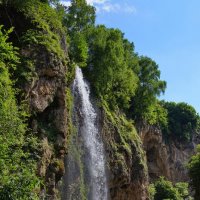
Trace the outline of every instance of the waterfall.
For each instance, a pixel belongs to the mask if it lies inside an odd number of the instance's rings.
[[[101,137],[98,130],[97,121],[97,114],[90,100],[90,90],[89,86],[84,79],[81,69],[77,66],[76,71],[75,80],[74,80],[72,89],[74,100],[73,119],[73,123],[76,129],[75,131],[76,133],[71,139],[71,150],[69,150],[69,155],[66,161],[67,166],[65,179],[67,179],[66,184],[68,188],[66,198],[68,200],[72,200],[76,199],[80,200],[83,199],[83,194],[85,194],[85,199],[94,200],[108,200],[107,182],[104,153],[104,149]],[[82,195],[80,194],[82,191]]]

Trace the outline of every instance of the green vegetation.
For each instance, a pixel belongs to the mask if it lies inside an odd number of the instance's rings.
[[[125,173],[129,174],[131,169],[132,170],[134,171],[134,177],[140,176],[141,175],[136,173],[138,169],[143,169],[143,176],[147,176],[147,168],[145,160],[145,154],[142,148],[142,143],[140,138],[134,126],[133,125],[132,121],[128,120],[127,119],[125,115],[118,110],[119,111],[112,111],[109,107],[105,100],[102,100],[102,107],[104,112],[104,116],[103,131],[106,135],[107,136],[105,137],[110,139],[104,142],[112,149],[110,161],[111,161],[110,165],[111,167],[115,167],[121,170]],[[129,160],[133,160],[136,164],[135,168],[132,169]],[[137,155],[134,157],[132,156]]]
[[[14,73],[13,79],[16,79],[16,83],[17,87],[24,87],[24,83],[31,83],[38,80],[38,76],[36,72],[36,67],[46,64],[41,62],[45,59],[38,59],[39,56],[41,56],[40,51],[44,54],[49,55],[56,61],[62,62],[64,66],[67,64],[67,60],[66,49],[63,47],[66,46],[67,35],[66,30],[62,24],[63,15],[61,11],[54,9],[46,3],[42,1],[38,0],[25,0],[27,1],[19,0],[9,0],[2,3],[4,4],[1,6],[8,10],[13,9],[17,12],[16,15],[21,18],[21,22],[23,25],[23,29],[21,26],[17,27],[14,27],[14,32],[12,35],[12,42],[22,50],[22,54],[19,54],[21,64],[17,65],[17,69]],[[13,20],[10,16],[11,24]]]
[[[198,200],[200,196],[200,145],[198,145],[197,148],[196,154],[192,156],[188,164],[189,175],[191,179],[191,183],[192,187],[195,192],[195,199]]]
[[[64,25],[67,27],[68,33],[70,37],[69,44],[69,54],[70,60],[74,62],[81,67],[83,67],[87,65],[88,53],[88,45],[86,41],[86,33],[90,27],[93,27],[95,22],[95,10],[93,6],[87,5],[86,0],[72,0],[71,2],[71,6],[68,7],[64,16],[63,21]]]
[[[186,199],[191,200],[192,198],[189,194],[189,184],[185,182],[179,182],[175,184],[175,187],[178,191],[180,195],[183,199]]]
[[[152,123],[150,124],[155,124],[158,122],[159,116],[156,116],[156,111],[158,108],[157,96],[158,96],[165,91],[166,87],[166,82],[160,80],[160,72],[158,68],[158,65],[151,59],[147,57],[141,57],[137,58],[139,59],[139,70],[137,71],[137,75],[139,79],[139,83],[136,92],[135,96],[132,99],[132,113],[131,113],[136,120],[147,120],[145,121]],[[164,112],[166,111],[161,111]]]
[[[104,111],[107,122],[115,130],[119,144],[115,140],[112,134],[110,143],[114,151],[117,164],[129,172],[124,151],[130,159],[134,148],[138,155],[137,161],[142,168],[146,168],[145,161],[140,139],[134,127],[134,122],[143,122],[161,127],[165,136],[177,139],[181,141],[191,141],[192,137],[199,129],[199,116],[193,107],[185,103],[179,103],[159,101],[158,97],[166,90],[166,82],[160,79],[160,71],[158,65],[151,58],[137,55],[134,44],[128,41],[119,29],[107,28],[103,25],[95,26],[95,7],[86,4],[86,0],[71,0],[71,6],[66,8],[60,5],[58,0],[1,0],[0,5],[8,12],[17,11],[12,15],[18,15],[24,27],[11,27],[15,19],[11,17],[11,24],[5,24],[6,32],[0,24],[0,199],[4,200],[19,199],[39,199],[38,194],[40,190],[40,181],[35,172],[40,142],[31,133],[28,125],[30,117],[23,109],[27,106],[22,107],[23,91],[18,89],[24,87],[25,83],[32,84],[39,79],[37,70],[46,65],[45,61],[52,58],[50,67],[60,65],[64,66],[68,64],[68,70],[65,81],[68,87],[74,77],[74,70],[76,65],[83,67],[84,74],[90,82],[94,95],[99,102]],[[174,186],[168,181],[161,178],[149,189],[153,199],[185,199],[188,195],[187,184],[179,183]],[[53,115],[49,115],[48,126],[46,119],[37,124],[47,138],[52,152],[52,157],[56,170],[63,168],[63,163],[57,157],[55,147],[57,133],[53,123]],[[199,187],[200,149],[191,159],[188,166],[193,188],[196,192],[196,197],[200,196]],[[80,165],[80,174],[83,179],[83,171],[80,157],[75,147],[70,147],[76,156],[76,160]],[[72,102],[69,87],[66,91],[68,111],[69,115]],[[68,119],[68,138],[73,131],[72,120]],[[83,197],[86,192],[86,188],[81,186],[81,193]],[[40,59],[40,52],[44,53],[44,58]],[[31,113],[32,118],[37,113]],[[68,53],[66,46],[68,41]],[[12,45],[8,40],[13,41]]]
[[[13,0],[15,1],[7,0],[6,5],[9,9],[9,6],[12,7],[17,11],[22,13],[30,20],[32,24],[25,24],[25,28],[27,25],[27,28],[31,27],[33,28],[28,29],[22,36],[22,38],[19,38],[22,46],[30,44],[34,44],[38,45],[39,44],[43,46],[48,50],[53,53],[54,53],[59,56],[60,59],[64,57],[64,53],[60,46],[60,43],[64,38],[61,37],[65,34],[65,29],[63,28],[61,18],[56,10],[50,7],[48,4],[40,2],[39,0],[25,0],[27,1],[19,0]]]
[[[173,200],[178,200],[193,199],[189,196],[188,187],[188,183],[181,182],[177,183],[174,185],[169,181],[166,180],[162,177],[160,177],[155,183],[150,185],[149,187],[149,191],[151,200],[168,200],[166,199]]]
[[[156,63],[148,57],[139,57],[134,51],[134,44],[125,39],[123,33],[117,29],[109,29],[102,25],[95,26],[95,8],[87,4],[85,0],[73,0],[71,6],[68,7],[64,16],[63,22],[67,27],[70,38],[70,50],[69,54],[71,60],[81,67],[88,66],[83,70],[89,80],[96,96],[100,97],[106,101],[111,109],[114,110],[119,108],[125,112],[135,120],[145,120],[151,124],[157,124],[161,123],[166,124],[166,110],[157,102],[157,96],[164,92],[166,87],[166,82],[160,80],[160,72]],[[162,118],[158,116],[162,114]]]
[[[58,58],[64,62],[66,62],[66,58],[64,50],[61,47],[61,42],[66,43],[66,38],[62,38],[66,33],[64,28],[63,28],[61,19],[59,17],[58,13],[47,4],[43,3],[41,3],[37,0],[33,0],[35,1],[26,1],[22,4],[20,6],[20,10],[29,18],[30,18],[34,26],[34,29],[30,29],[23,35],[22,40],[23,41],[22,45],[28,45],[32,44],[44,46],[48,52],[51,52],[55,54]]]
[[[21,199],[37,199],[37,189],[39,185],[39,180],[36,175],[36,162],[34,159],[34,154],[28,151],[35,148],[35,144],[36,140],[32,135],[26,134],[27,128],[24,119],[25,113],[17,107],[16,100],[16,93],[13,87],[13,82],[11,81],[9,71],[11,67],[15,68],[17,63],[19,65],[19,59],[16,52],[17,49],[14,48],[11,43],[7,42],[8,34],[12,31],[10,30],[7,32],[3,30],[1,25],[0,30],[0,199],[4,200]]]
[[[131,150],[128,144],[128,142],[138,142],[138,144],[137,144],[139,149],[138,150],[141,148],[139,147],[141,143],[140,138],[137,133],[131,121],[128,121],[123,113],[120,113],[119,109],[118,112],[110,110],[108,105],[103,99],[102,102],[103,109],[105,113],[107,118],[111,123],[111,124],[117,128],[120,134],[119,136],[121,141],[121,145],[127,148],[125,149],[128,150],[128,153],[131,153]]]
[[[91,26],[93,26],[95,22],[95,9],[94,7],[87,4],[86,1],[87,0],[71,0],[71,6],[68,7],[66,11],[66,15],[64,19],[64,23],[68,29],[70,35],[72,35],[77,32],[82,32]]]
[[[20,26],[13,27],[6,31],[0,25],[0,115],[0,200],[15,200],[19,199],[23,200],[40,199],[39,195],[41,188],[46,188],[45,182],[43,185],[43,180],[40,180],[37,167],[39,162],[38,157],[45,161],[41,156],[43,149],[41,142],[33,135],[33,131],[29,129],[30,119],[36,114],[32,112],[30,115],[24,110],[29,111],[29,105],[23,104],[24,96],[23,91],[26,83],[33,84],[39,78],[36,72],[38,67],[45,65],[48,59],[52,59],[52,64],[61,63],[64,65],[67,63],[66,44],[66,30],[62,25],[62,13],[51,7],[47,1],[31,0],[24,1],[19,0],[0,1],[0,8],[7,13],[10,23],[6,23],[6,18],[0,19],[2,23],[5,19],[5,28],[9,28],[12,24]],[[49,124],[42,124],[42,129],[46,131],[45,133],[49,140],[55,144],[55,132],[52,128],[47,130],[45,128],[49,127]],[[55,171],[63,168],[62,162],[53,155],[51,166]],[[13,47],[12,43],[7,41],[12,41],[18,48]],[[21,25],[16,22],[19,16]],[[56,154],[56,149],[52,149],[53,153]],[[44,58],[40,59],[40,56],[47,56]],[[9,13],[14,11],[13,16]],[[0,17],[7,17],[3,15]],[[56,4],[56,1],[52,2]],[[64,169],[62,169],[61,174]]]
[[[186,103],[165,102],[163,102],[165,101],[161,102],[161,103],[166,110],[167,110],[168,116],[167,115],[168,120],[168,124],[167,126],[163,126],[163,131],[165,135],[169,137],[170,136],[178,139],[179,140],[185,141],[189,141],[191,140],[193,135],[196,134],[199,128],[199,116],[196,112],[194,108]]]
[[[132,69],[135,66],[132,66],[132,60],[134,59],[134,55],[130,56],[127,54],[133,54],[133,46],[126,41],[125,40],[121,31],[117,29],[109,29],[104,26],[98,26],[90,31],[88,35],[89,53],[90,51],[87,70],[87,75],[92,84],[97,96],[102,96],[103,98],[109,105],[113,110],[118,107],[122,108],[121,109],[129,107],[130,98],[134,95],[137,84],[138,79]],[[130,49],[129,51],[126,44],[130,45]]]
[[[69,155],[69,159],[70,163],[71,163],[77,167],[76,172],[78,175],[76,180],[72,180],[75,182],[72,182],[69,186],[70,195],[69,199],[72,200],[77,198],[77,197],[81,199],[82,200],[87,200],[87,195],[88,189],[86,183],[85,185],[84,167],[82,157],[84,156],[79,146],[77,138],[77,131],[73,126],[73,129],[69,139],[68,150]],[[76,144],[72,143],[72,140],[76,141]]]

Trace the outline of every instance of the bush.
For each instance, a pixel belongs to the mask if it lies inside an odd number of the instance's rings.
[[[38,186],[39,180],[35,173],[36,165],[35,161],[31,158],[29,153],[23,149],[27,144],[28,139],[24,137],[26,132],[27,127],[23,120],[24,112],[20,111],[19,107],[17,105],[15,96],[16,92],[13,88],[13,84],[11,80],[9,71],[10,67],[15,68],[15,64],[19,62],[15,49],[12,44],[7,42],[9,31],[7,32],[2,31],[2,27],[0,27],[0,94],[0,199],[2,200],[23,199],[21,200],[30,199],[37,199],[37,193],[35,190]],[[33,140],[30,137],[29,140]]]
[[[200,196],[200,145],[198,145],[197,148],[196,154],[192,156],[188,164],[189,175],[191,179],[191,185],[193,189],[195,192],[195,199],[199,200]]]
[[[185,141],[190,141],[192,138],[193,134],[197,132],[199,124],[199,116],[193,107],[185,103],[165,102],[163,101],[162,103],[163,107],[167,110],[168,114],[167,119],[168,117],[168,126],[163,129],[163,131],[166,135],[171,136],[180,140]]]
[[[175,200],[179,200],[190,199],[191,197],[189,196],[188,187],[188,183],[180,182],[173,185],[172,182],[165,180],[164,177],[160,177],[155,183],[150,185],[149,187],[150,199],[153,200],[162,200],[166,199]]]
[[[173,186],[171,182],[166,180],[162,177],[160,177],[160,179],[155,182],[154,187],[155,185],[155,190],[156,190],[154,198],[155,200],[168,199],[178,200],[182,200],[182,199],[177,189]]]

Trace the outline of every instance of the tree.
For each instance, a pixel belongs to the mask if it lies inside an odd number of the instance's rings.
[[[181,103],[169,102],[164,102],[163,100],[162,104],[165,109],[167,109],[168,115],[168,125],[167,130],[165,127],[163,130],[166,135],[174,137],[180,140],[187,141],[191,140],[194,133],[196,133],[199,125],[199,116],[194,108],[186,103],[182,102]]]
[[[67,27],[70,38],[69,45],[70,43],[69,50],[69,56],[71,61],[74,62],[81,67],[82,67],[86,66],[87,62],[88,54],[88,48],[85,36],[85,33],[89,27],[94,26],[95,20],[95,8],[92,6],[88,5],[86,1],[84,0],[72,0],[70,6],[66,8],[66,13],[64,16],[63,24]]]
[[[192,156],[188,164],[188,168],[189,174],[191,181],[191,185],[193,189],[195,192],[195,199],[198,200],[200,199],[200,145],[198,145],[197,148],[196,154]]]
[[[70,36],[77,32],[81,32],[90,26],[93,26],[95,22],[95,9],[94,7],[87,4],[86,0],[72,0],[71,3],[71,4],[66,10],[66,15],[64,21],[64,23],[68,29],[69,33]]]
[[[73,61],[80,67],[85,67],[87,65],[88,53],[88,45],[85,38],[84,34],[78,32],[71,36],[70,49],[70,54],[69,52],[72,61]]]
[[[139,65],[138,56],[136,52],[135,54],[135,48],[134,43],[129,41],[126,39],[124,39],[124,34],[122,34],[123,38],[124,55],[124,59],[127,65],[128,66],[135,72],[137,72],[139,69]]]
[[[117,106],[123,109],[129,106],[130,99],[134,94],[138,79],[132,69],[132,63],[131,56],[133,53],[133,47],[130,48],[129,56],[128,54],[129,49],[127,47],[128,42],[126,44],[121,31],[117,29],[108,29],[104,26],[98,26],[89,31],[87,38],[89,49],[89,57],[88,61],[87,74],[90,80],[97,95],[103,97],[105,101],[110,103],[108,104],[113,108]]]
[[[148,108],[147,111],[144,115],[145,121],[146,119],[148,123],[152,125],[156,125],[162,128],[166,128],[168,125],[168,114],[167,109],[164,108],[162,104],[159,100],[156,100],[154,104],[153,102]]]
[[[166,82],[161,80],[160,79],[160,72],[158,68],[158,65],[150,58],[141,56],[143,57],[138,57],[139,61],[139,67],[136,72],[137,75],[139,79],[139,84],[134,97],[132,99],[130,112],[133,118],[137,120],[143,120],[148,121],[152,118],[154,114],[154,110],[156,110],[157,102],[157,96],[158,96],[165,91],[166,87]]]

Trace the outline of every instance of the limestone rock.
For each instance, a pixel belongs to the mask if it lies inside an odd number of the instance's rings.
[[[190,181],[187,172],[186,165],[190,157],[194,154],[195,147],[198,143],[198,139],[194,136],[193,141],[186,143],[181,142],[171,138],[168,138],[168,141],[165,140],[160,129],[154,126],[146,125],[142,125],[139,129],[139,134],[143,142],[143,147],[146,152],[148,169],[150,181],[154,181],[160,176],[164,176],[168,179],[174,183],[184,181]]]
[[[147,190],[148,184],[148,178],[146,166],[146,159],[144,153],[142,149],[142,144],[139,137],[133,138],[123,137],[120,131],[118,126],[110,123],[104,112],[101,116],[102,122],[102,134],[104,139],[107,158],[108,172],[109,178],[110,198],[113,200],[145,200],[149,199]],[[127,136],[129,133],[127,128],[127,130]]]

